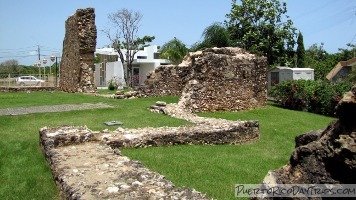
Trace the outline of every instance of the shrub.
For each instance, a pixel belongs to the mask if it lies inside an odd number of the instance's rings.
[[[115,76],[113,76],[108,82],[108,89],[110,90],[114,90],[120,88],[121,90],[123,85],[122,84],[123,81],[121,80],[122,79]]]
[[[335,107],[342,97],[344,93],[350,90],[353,85],[349,82],[345,82],[336,84],[325,81],[299,80],[294,80],[292,81],[286,81],[279,84],[271,88],[269,95],[275,98],[283,107],[295,110],[302,110],[325,115],[330,116],[334,116],[334,111]]]
[[[116,87],[112,80],[109,81],[108,89],[111,90],[115,90]]]

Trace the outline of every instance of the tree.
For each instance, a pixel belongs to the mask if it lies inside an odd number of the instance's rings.
[[[207,43],[212,47],[226,47],[230,45],[230,37],[229,33],[222,23],[216,22],[206,28],[202,34],[205,42]]]
[[[173,39],[163,45],[160,50],[161,54],[160,58],[165,58],[170,60],[171,61],[175,64],[179,64],[183,59],[185,55],[187,55],[189,51],[185,44],[176,38]]]
[[[135,12],[124,8],[114,13],[109,14],[108,18],[113,27],[117,29],[113,35],[110,29],[104,30],[104,31],[111,42],[114,49],[118,52],[120,60],[124,66],[124,76],[127,86],[132,86],[132,62],[133,64],[135,54],[146,46],[149,46],[146,44],[152,42],[155,38],[154,36],[150,36],[138,37],[138,33],[142,16],[141,12]]]
[[[303,36],[301,32],[300,31],[298,36],[297,43],[297,53],[296,51],[297,57],[297,67],[305,67],[305,50],[304,45]]]
[[[205,48],[214,47],[225,47],[230,46],[231,42],[230,41],[230,37],[229,33],[227,29],[223,24],[219,22],[216,22],[210,25],[211,26],[206,27],[202,34],[203,40],[202,42],[198,42],[192,45],[191,50],[194,51],[200,50]]]
[[[11,74],[11,76],[18,76],[22,68],[22,67],[19,66],[18,61],[14,59],[9,59],[11,60],[5,60],[5,61],[0,63],[0,71],[1,77],[8,77],[9,74]]]
[[[238,5],[235,0],[233,0],[231,12],[225,16],[230,20],[224,22],[227,24],[228,30],[231,36],[231,40],[238,46],[246,49],[253,53],[266,56],[269,65],[278,64],[283,64],[293,59],[294,51],[293,49],[295,44],[296,29],[293,27],[293,23],[286,14],[287,13],[286,2],[281,3],[277,0],[241,0],[242,4]]]
[[[346,49],[342,48],[337,49],[339,50],[340,59],[345,61],[350,59],[354,57],[356,57],[356,45],[354,44],[349,43],[345,45],[348,47]]]

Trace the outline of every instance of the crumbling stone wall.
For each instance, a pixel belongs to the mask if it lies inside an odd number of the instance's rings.
[[[85,9],[78,9],[75,14],[69,17],[66,21],[65,27],[66,31],[63,45],[63,49],[60,72],[60,90],[67,92],[92,92],[94,88],[94,75],[92,69],[94,65],[94,54],[96,47],[97,30],[95,24],[95,16],[93,8],[87,8]]]
[[[146,96],[181,96],[184,87],[188,81],[190,76],[191,70],[190,66],[167,65],[163,65],[155,69],[155,71],[150,73],[144,83],[139,89],[142,94]]]
[[[267,60],[263,57],[259,57],[239,48],[210,48],[203,51],[192,53],[185,57],[183,62],[177,66],[162,66],[153,73],[149,75],[144,85],[139,89],[143,95],[150,96],[181,95],[179,105],[193,112],[210,111],[220,111],[224,110],[228,111],[253,109],[262,106],[266,105],[266,99],[267,83],[266,79],[267,67]]]

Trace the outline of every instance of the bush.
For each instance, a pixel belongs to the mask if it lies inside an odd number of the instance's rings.
[[[294,80],[292,81],[286,81],[273,87],[269,91],[269,95],[275,98],[283,107],[295,110],[302,110],[324,115],[330,116],[334,116],[334,111],[335,107],[342,97],[345,92],[350,91],[352,84],[349,82],[345,82],[336,84],[325,81],[299,80]]]
[[[111,90],[115,90],[116,88],[116,87],[112,80],[109,81],[108,89]]]

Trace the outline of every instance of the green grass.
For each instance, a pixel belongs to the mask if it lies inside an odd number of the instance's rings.
[[[118,90],[101,89],[99,89],[98,88],[97,93],[102,94],[115,94]],[[127,92],[132,90],[133,89],[126,88],[124,89],[118,89],[121,91]]]
[[[333,118],[302,112],[291,111],[269,105],[268,107],[250,111],[217,113],[205,113],[200,116],[216,117],[235,120],[239,119],[246,120],[251,119],[260,121],[261,139],[256,143],[240,145],[206,146],[202,145],[192,146],[186,145],[170,147],[159,147],[140,149],[123,149],[124,154],[133,159],[141,160],[147,167],[164,175],[178,186],[185,186],[192,187],[216,199],[234,199],[234,184],[241,183],[260,183],[268,170],[276,169],[287,163],[291,152],[294,147],[294,137],[309,130],[315,130],[325,127]],[[124,127],[131,128],[150,126],[154,127],[165,126],[180,126],[188,123],[184,121],[149,112],[147,108],[158,100],[169,102],[177,102],[178,98],[174,97],[121,100],[108,99],[78,94],[68,94],[59,92],[51,93],[42,92],[20,93],[0,93],[0,108],[26,106],[67,104],[71,103],[94,103],[101,102],[114,105],[115,109],[101,109],[55,113],[47,113],[18,116],[0,116],[0,199],[59,199],[59,197],[48,166],[40,149],[38,140],[39,136],[38,131],[41,127],[48,126],[71,125],[87,125],[90,129],[97,130],[108,128],[102,122],[116,120],[124,121]],[[116,127],[109,127],[110,131]]]
[[[31,93],[0,93],[0,103],[1,107],[10,107],[78,103],[85,103],[102,102],[116,106],[114,109],[101,109],[78,111],[74,111],[59,113],[50,113],[34,114],[18,116],[0,116],[0,125],[1,129],[0,136],[0,199],[58,199],[58,193],[51,175],[50,170],[40,149],[39,144],[39,128],[46,126],[75,125],[86,125],[93,130],[102,130],[107,128],[113,130],[118,127],[107,127],[102,123],[106,121],[119,120],[124,122],[124,127],[129,128],[134,128],[150,126],[156,127],[163,126],[180,126],[188,123],[182,120],[175,119],[148,111],[147,107],[154,104],[157,100],[163,100],[169,102],[177,102],[177,97],[139,99],[125,100],[116,100],[77,94],[53,93],[42,93],[35,92]]]
[[[234,184],[256,184],[261,183],[268,171],[279,168],[287,163],[295,144],[294,137],[310,130],[315,130],[326,127],[334,118],[326,117],[309,113],[287,110],[269,105],[271,106],[263,108],[249,111],[214,113],[208,113],[200,114],[200,116],[221,118],[233,120],[259,120],[260,124],[260,140],[254,143],[241,145],[197,146],[186,146],[158,147],[146,149],[124,149],[123,152],[130,157],[142,161],[147,167],[164,175],[170,180],[178,186],[185,186],[192,187],[202,192],[206,193],[211,197],[218,199],[234,199]]]

